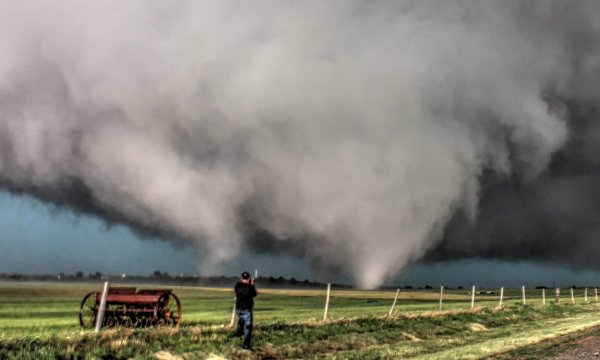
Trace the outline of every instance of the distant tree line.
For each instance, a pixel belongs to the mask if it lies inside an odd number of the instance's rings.
[[[81,271],[72,274],[58,273],[60,274],[34,274],[36,275],[14,273],[10,274],[0,273],[0,280],[19,281],[48,281],[81,282],[108,281],[115,285],[122,283],[153,283],[186,285],[207,286],[231,286],[240,279],[236,276],[205,276],[181,274],[177,275],[172,275],[167,272],[155,271],[148,275],[140,275],[126,274],[116,275],[104,274],[98,271],[97,272],[85,274]],[[259,276],[256,280],[257,286],[264,287],[283,287],[322,288],[327,284],[306,279],[300,280],[293,277],[289,278],[268,276],[268,277]],[[351,285],[339,284],[332,284],[332,288],[351,288]]]
[[[240,279],[236,276],[205,276],[181,274],[177,275],[172,275],[167,272],[155,271],[148,275],[134,275],[128,274],[114,275],[104,274],[98,271],[86,274],[80,270],[72,274],[59,273],[57,274],[40,274],[0,273],[0,280],[7,281],[49,281],[82,282],[108,281],[115,285],[122,283],[136,283],[171,284],[178,285],[227,287],[232,285]],[[323,288],[327,284],[322,282],[311,281],[307,279],[301,280],[291,277],[291,278],[267,276],[259,276],[256,280],[258,287],[281,288],[291,287],[296,288]],[[406,283],[402,286],[385,286],[381,288],[383,290],[410,289],[439,291],[439,286],[434,287],[428,284],[421,286],[414,286]],[[352,285],[331,283],[333,288],[342,289],[351,289]],[[464,286],[451,287],[443,285],[445,289],[450,290],[454,289],[463,290]],[[551,287],[541,286],[536,286],[535,289],[548,289]],[[583,286],[573,285],[568,287],[575,289],[585,287]]]

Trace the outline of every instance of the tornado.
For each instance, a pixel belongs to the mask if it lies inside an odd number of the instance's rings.
[[[0,3],[0,190],[30,196],[71,212],[130,227],[142,237],[155,236],[175,244],[202,249],[210,261],[198,265],[206,269],[220,265],[248,247],[258,253],[285,254],[306,258],[317,268],[335,269],[351,276],[357,287],[375,288],[414,262],[480,257],[495,259],[549,261],[576,268],[599,267],[577,255],[598,250],[599,216],[599,172],[600,6],[596,1],[315,1],[289,2],[260,0],[246,3],[231,1],[65,1],[8,1]]]

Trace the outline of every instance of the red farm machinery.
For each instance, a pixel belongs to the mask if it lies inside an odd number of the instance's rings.
[[[180,326],[182,311],[180,302],[176,295],[169,289],[139,289],[132,287],[110,287],[107,294],[106,303],[102,324],[103,327],[120,326],[136,327],[155,326]],[[83,299],[80,306],[79,320],[82,327],[91,328],[95,326],[100,308],[102,292],[89,292]]]

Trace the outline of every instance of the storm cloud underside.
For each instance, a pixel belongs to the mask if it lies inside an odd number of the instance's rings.
[[[129,226],[143,235],[151,235],[204,249],[213,266],[233,257],[248,245],[258,251],[287,252],[312,259],[315,265],[344,270],[362,287],[375,287],[414,261],[480,256],[493,258],[556,261],[577,268],[598,267],[583,256],[598,250],[600,195],[598,102],[600,95],[600,5],[595,1],[349,1],[255,2],[207,1],[168,3],[147,0],[122,2],[4,2],[0,7],[0,186],[6,191],[29,195],[64,208]]]

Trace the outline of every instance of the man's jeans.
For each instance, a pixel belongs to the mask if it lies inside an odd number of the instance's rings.
[[[243,344],[250,347],[251,343],[252,329],[252,325],[253,315],[252,310],[236,310],[238,318],[236,333],[240,337],[243,333],[244,339]]]

